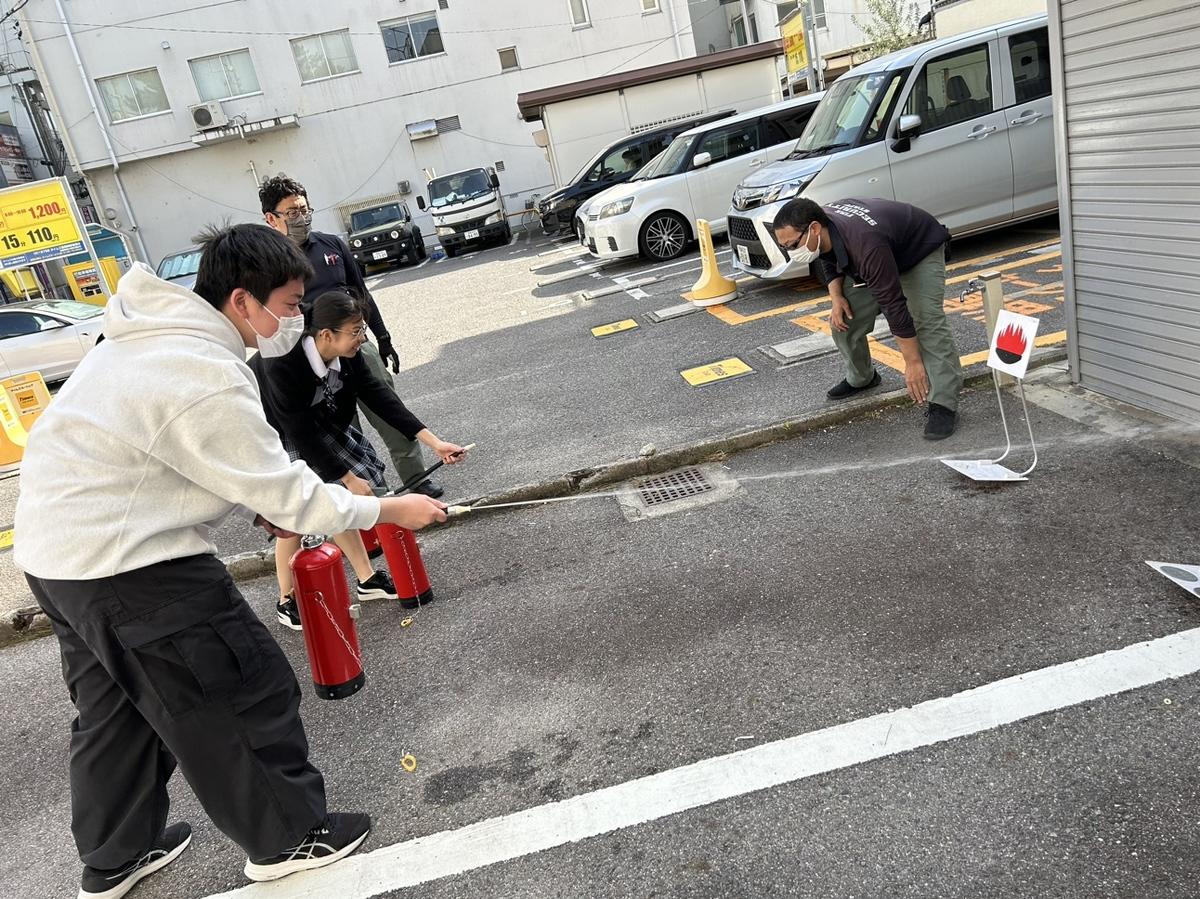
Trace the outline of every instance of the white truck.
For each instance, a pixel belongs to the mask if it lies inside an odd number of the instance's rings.
[[[506,243],[511,239],[512,234],[498,176],[492,167],[468,169],[433,178],[428,182],[429,207],[438,240],[448,257],[453,257],[466,246],[491,242]],[[418,198],[418,205],[424,210],[424,198]]]

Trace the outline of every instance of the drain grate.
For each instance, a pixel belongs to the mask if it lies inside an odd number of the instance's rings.
[[[664,503],[713,491],[714,487],[699,468],[687,468],[660,476],[647,479],[638,485],[636,489],[638,495],[648,508]]]

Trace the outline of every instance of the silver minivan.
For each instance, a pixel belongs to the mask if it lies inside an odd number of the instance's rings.
[[[734,267],[769,280],[807,275],[810,266],[793,263],[773,239],[771,224],[784,202],[801,194],[823,204],[846,198],[887,198],[911,203],[932,213],[956,235],[970,234],[1046,214],[1057,207],[1049,47],[1046,16],[1042,15],[922,44],[868,62],[842,75],[827,91],[794,150],[786,159],[760,168],[741,181],[734,192],[728,222]]]

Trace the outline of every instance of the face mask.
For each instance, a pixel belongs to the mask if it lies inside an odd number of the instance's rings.
[[[287,229],[288,237],[292,239],[297,245],[303,245],[307,240],[311,231],[311,215],[307,215],[296,219],[287,219]]]
[[[795,248],[789,251],[789,256],[792,261],[801,264],[805,264],[810,263],[820,255],[820,240],[818,235],[817,248],[812,250],[808,249],[807,244],[809,237],[809,233],[806,229],[804,240]]]
[[[266,312],[276,319],[279,324],[275,334],[269,337],[261,335],[251,326],[255,333],[259,352],[264,358],[277,358],[285,355],[295,347],[303,335],[305,324],[303,315],[299,315],[280,318],[264,305],[260,303]]]

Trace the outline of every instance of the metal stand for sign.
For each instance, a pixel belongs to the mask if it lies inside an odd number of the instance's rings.
[[[1005,482],[1026,481],[1037,465],[1038,459],[1037,449],[1023,389],[1023,381],[1018,378],[1017,383],[1033,456],[1033,462],[1022,472],[1018,473],[1000,464],[1008,457],[1012,449],[1012,441],[1002,400],[998,372],[993,368],[992,375],[1006,441],[1005,451],[999,456],[990,460],[942,460],[944,464],[975,481],[984,482]]]

